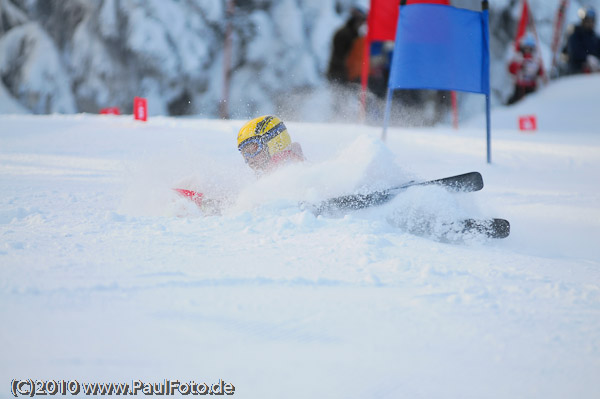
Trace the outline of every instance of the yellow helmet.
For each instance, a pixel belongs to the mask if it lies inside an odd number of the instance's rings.
[[[246,123],[240,130],[237,137],[237,142],[238,148],[246,158],[255,156],[262,150],[264,145],[268,145],[269,155],[272,156],[286,149],[291,143],[291,139],[285,125],[278,117],[268,115],[253,119]],[[246,145],[253,142],[259,143],[258,149],[252,154],[246,154],[243,150]]]

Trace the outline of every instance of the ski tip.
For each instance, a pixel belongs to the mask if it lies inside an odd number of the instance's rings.
[[[467,174],[470,178],[470,181],[468,185],[471,192],[472,191],[478,191],[484,188],[484,183],[483,178],[480,172],[475,171]]]
[[[459,192],[471,192],[478,191],[482,189],[484,185],[483,180],[481,173],[474,171],[446,178],[430,181],[434,184],[439,184],[444,186],[448,189],[452,191]]]
[[[500,239],[508,237],[510,234],[510,224],[508,220],[503,219],[495,218],[492,223],[492,228],[493,234],[490,236],[493,238],[498,238]]]
[[[487,219],[483,220],[475,219],[467,219],[463,221],[463,233],[473,233],[478,234],[495,239],[502,239],[508,237],[510,233],[510,223],[504,219],[495,218],[493,219]]]

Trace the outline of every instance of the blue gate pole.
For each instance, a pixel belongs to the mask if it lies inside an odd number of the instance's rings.
[[[482,14],[483,18],[484,40],[485,40],[484,45],[485,54],[484,61],[484,72],[487,78],[485,86],[486,104],[486,119],[487,153],[487,163],[491,164],[491,102],[490,95],[491,95],[489,78],[490,72],[489,47],[489,4],[488,0],[482,0]]]
[[[491,162],[491,126],[490,113],[491,115],[490,108],[490,95],[486,93],[486,119],[487,141],[487,163],[490,164]]]

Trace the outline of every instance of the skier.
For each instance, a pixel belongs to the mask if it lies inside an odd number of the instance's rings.
[[[300,144],[292,141],[285,125],[277,116],[267,115],[250,120],[242,126],[237,135],[237,146],[246,163],[252,168],[258,177],[274,171],[284,165],[305,160]],[[439,185],[453,191],[479,191],[483,186],[483,181],[481,176],[477,171],[465,174],[431,181],[419,182],[411,182],[385,190],[364,194],[352,194],[329,199],[317,204],[301,203],[302,207],[316,215],[335,215],[340,212],[353,211],[384,204],[392,199],[400,192],[410,187],[429,185]],[[464,233],[470,232],[496,238],[503,238],[509,235],[510,229],[508,221],[501,219],[478,220],[472,219],[466,219],[451,228]],[[194,202],[202,211],[204,215],[219,215],[230,199],[205,198],[203,193],[185,189],[175,188],[176,192]]]
[[[595,30],[596,12],[593,7],[588,6],[580,9],[578,12],[581,21],[580,25],[574,27],[568,39],[566,49],[568,60],[568,74],[574,74],[596,72],[600,71],[600,38],[596,35]]]
[[[510,73],[515,77],[515,82],[514,91],[507,104],[510,105],[519,101],[528,94],[537,90],[538,78],[542,76],[543,72],[542,63],[536,51],[536,40],[532,35],[528,34],[522,38],[517,52],[515,56],[511,61],[508,68]]]
[[[277,116],[265,115],[251,120],[242,126],[237,135],[237,146],[246,163],[250,166],[258,177],[268,174],[285,165],[296,162],[301,162],[305,160],[300,144],[292,141],[285,125]],[[187,189],[176,188],[175,191],[196,203],[206,215],[215,215],[220,214],[224,204],[223,200],[205,198],[203,193]]]

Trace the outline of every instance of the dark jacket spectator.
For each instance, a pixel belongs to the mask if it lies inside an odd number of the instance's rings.
[[[347,60],[355,41],[359,36],[359,29],[366,19],[365,13],[357,8],[353,8],[351,15],[343,27],[336,32],[333,38],[333,45],[327,74],[327,78],[332,82],[342,84],[349,83],[349,78]]]
[[[594,9],[590,7],[580,9],[581,24],[575,27],[568,39],[567,43],[568,71],[571,74],[586,73],[597,71],[599,66],[598,64],[600,57],[600,39],[595,32],[595,26],[596,14]]]

